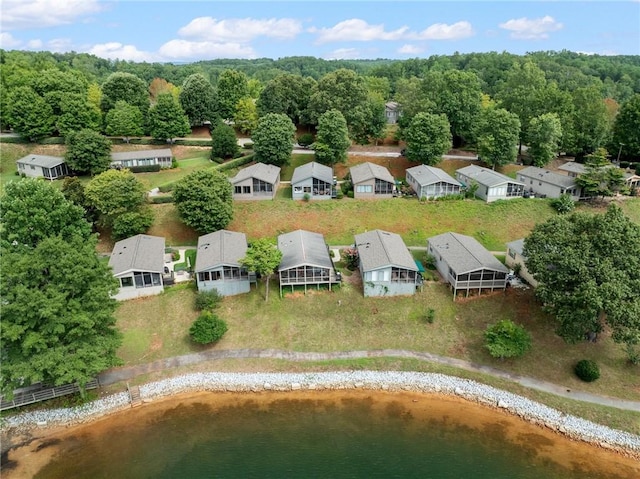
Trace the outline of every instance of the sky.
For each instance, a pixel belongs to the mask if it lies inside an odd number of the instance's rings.
[[[221,58],[280,58],[290,56],[312,56],[326,59],[427,58],[432,55],[494,51],[518,54],[535,51],[562,50],[601,55],[640,55],[640,0],[600,1],[379,1],[227,1],[200,0],[196,1],[133,0],[125,1],[76,0],[0,0],[0,47],[6,50],[19,50],[90,53],[102,58],[154,62],[188,62]]]

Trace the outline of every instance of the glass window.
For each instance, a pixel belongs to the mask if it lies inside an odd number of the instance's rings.
[[[251,192],[251,187],[249,186],[244,186],[242,187],[243,189],[243,194],[250,194]]]
[[[202,272],[198,273],[198,280],[201,281],[209,281],[210,279],[210,274],[207,270],[206,272]]]
[[[242,192],[242,187],[240,186],[235,186],[234,189],[234,193],[237,194],[241,194]]]
[[[133,278],[131,277],[125,277],[120,279],[121,285],[121,287],[132,287],[133,285]]]
[[[302,192],[302,187],[300,186],[295,186],[294,188],[294,192],[298,193]]]
[[[304,189],[304,193],[311,193],[311,187],[309,186],[305,186]]]
[[[371,193],[373,192],[373,188],[372,185],[357,185],[356,188],[356,192],[361,193]]]

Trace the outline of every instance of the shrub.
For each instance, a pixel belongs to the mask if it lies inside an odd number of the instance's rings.
[[[114,219],[112,227],[112,238],[117,241],[126,238],[139,234],[145,233],[151,226],[154,220],[154,216],[151,210],[143,209],[139,211],[129,212],[122,213]]]
[[[640,163],[636,163],[635,166],[635,173],[638,175],[640,175]]]
[[[176,158],[172,156],[171,169],[174,169],[178,167],[178,162]]]
[[[502,320],[495,324],[489,326],[485,332],[485,345],[492,357],[503,359],[503,358],[518,357],[522,355],[531,348],[531,336],[525,329],[509,320]]]
[[[172,261],[176,261],[180,260],[180,252],[177,250],[172,250],[171,253],[172,257]]]
[[[359,257],[357,249],[353,247],[348,247],[350,248],[345,248],[342,252],[343,257],[345,258],[345,262],[348,269],[352,271],[356,269],[359,265]]]
[[[193,341],[202,344],[208,344],[220,340],[227,330],[227,324],[214,313],[206,311],[201,314],[194,322],[191,326],[189,330],[190,335]]]
[[[249,155],[228,161],[217,167],[218,171],[223,171],[229,169],[235,168],[249,163],[253,161],[253,155]]]
[[[354,192],[353,190],[349,190],[347,193],[347,197],[352,198],[354,198]]]
[[[153,172],[157,172],[161,170],[161,165],[159,164],[156,164],[152,165],[145,165],[128,167],[129,170],[133,173]]]
[[[195,309],[199,311],[210,311],[215,309],[221,300],[222,298],[216,289],[208,291],[199,291],[196,296],[195,301]]]
[[[158,189],[159,189],[159,192],[164,193],[171,192],[173,189],[175,185],[175,182],[171,182],[163,185],[160,185]]]
[[[600,371],[598,366],[596,362],[591,360],[580,360],[576,365],[574,369],[575,374],[582,380],[586,382],[592,382],[596,380],[600,377]]]
[[[435,318],[435,310],[432,308],[428,308],[427,313],[426,311],[425,319],[427,323],[431,324],[434,322]]]
[[[150,197],[150,200],[152,204],[160,204],[173,203],[174,200],[172,195],[164,195],[162,196],[156,196]]]
[[[436,260],[434,256],[428,253],[426,253],[424,259],[424,263],[426,268],[430,270],[436,270]]]
[[[575,207],[575,203],[569,194],[563,194],[559,197],[551,200],[551,205],[558,213],[563,214],[571,212]]]
[[[631,163],[627,161],[620,161],[620,165],[619,163],[620,168],[626,169],[629,165]]]
[[[305,193],[303,197],[303,199],[305,202],[309,202],[311,198],[310,194],[309,193]]]
[[[312,133],[305,133],[300,135],[297,139],[297,143],[302,147],[306,148],[314,142],[314,137]]]
[[[242,146],[243,149],[253,149],[254,144],[251,142],[247,142],[248,143],[244,143]]]

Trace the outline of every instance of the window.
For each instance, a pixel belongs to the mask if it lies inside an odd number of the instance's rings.
[[[311,187],[309,186],[305,186],[304,189],[304,193],[311,193]]]
[[[253,181],[253,188],[254,194],[256,193],[260,194],[261,193],[271,193],[273,190],[273,185],[270,183],[254,178]]]
[[[513,259],[517,258],[516,257],[516,252],[511,249],[508,249],[508,255]]]
[[[206,271],[207,272],[202,272],[198,273],[198,281],[209,281],[210,279],[210,272]]]
[[[142,288],[154,286],[160,286],[162,285],[159,273],[143,272],[134,272],[135,288]]]
[[[34,165],[30,165],[31,170],[35,170],[36,169]]]
[[[125,278],[120,278],[121,287],[132,287],[133,285],[133,278],[131,277],[123,277]]]
[[[234,189],[234,194],[241,194],[242,190],[242,187],[240,186],[235,186]]]
[[[245,194],[250,194],[251,192],[251,187],[249,186],[243,186],[242,189],[243,189],[242,193]]]
[[[302,191],[302,187],[300,186],[295,186],[293,191],[296,193],[301,193]]]
[[[373,191],[373,186],[371,185],[357,185],[356,188],[356,192],[359,193],[372,193]]]
[[[382,180],[376,179],[375,182],[375,194],[392,194],[393,192],[393,184],[390,182]]]

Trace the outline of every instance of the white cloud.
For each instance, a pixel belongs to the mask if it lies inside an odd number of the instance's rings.
[[[198,42],[192,42],[185,40],[171,40],[160,47],[159,51],[162,57],[169,59],[195,59],[202,60],[220,58],[256,58],[257,56],[254,50],[250,46],[242,45],[238,43],[218,43],[206,41]]]
[[[334,50],[330,53],[325,55],[324,58],[328,60],[337,60],[360,59],[360,50],[353,48],[342,48]]]
[[[254,19],[250,18],[217,20],[211,17],[198,17],[179,30],[178,34],[183,37],[217,43],[234,42],[245,43],[257,37],[264,36],[279,39],[293,39],[303,30],[299,20],[285,18],[281,19]]]
[[[21,45],[23,42],[13,37],[10,33],[6,32],[2,32],[0,35],[0,47],[4,49],[10,49],[15,48]]]
[[[97,44],[87,50],[87,52],[95,55],[101,58],[126,60],[139,62],[148,61],[154,61],[159,59],[153,54],[139,50],[133,45],[127,45],[117,42],[110,42],[102,44]]]
[[[47,50],[55,52],[65,52],[74,50],[73,42],[67,38],[58,38],[56,39],[52,39],[47,42]]]
[[[43,45],[43,44],[42,40],[38,39],[33,39],[27,42],[27,47],[32,50],[38,50],[42,49]]]
[[[471,37],[474,33],[472,26],[468,21],[462,21],[449,25],[440,23],[431,25],[426,29],[418,33],[415,38],[426,40],[456,40]]]
[[[104,6],[96,0],[2,0],[2,30],[30,29],[41,28],[74,23],[85,17],[95,14],[103,10]]]
[[[407,44],[405,44],[397,50],[398,53],[406,55],[415,55],[423,52],[425,50],[424,49],[415,45]]]
[[[514,39],[521,39],[530,40],[545,39],[549,37],[549,33],[557,31],[563,28],[563,24],[557,21],[552,17],[547,15],[541,18],[529,19],[525,17],[517,19],[511,19],[506,22],[499,25],[500,28],[507,30],[511,32],[510,37]]]
[[[409,29],[405,26],[393,31],[385,31],[384,25],[369,25],[366,21],[359,19],[350,19],[338,23],[330,28],[322,28],[320,29],[313,27],[307,31],[318,34],[317,43],[324,43],[340,41],[361,41],[384,40],[397,40],[402,39]]]

